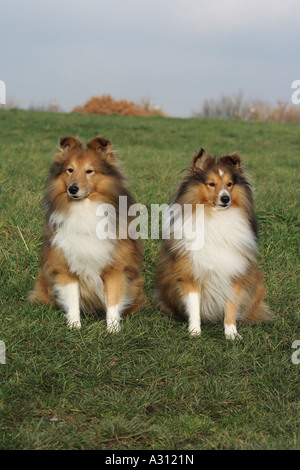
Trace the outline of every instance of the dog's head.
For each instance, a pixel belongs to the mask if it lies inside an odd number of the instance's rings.
[[[212,157],[202,149],[194,155],[192,166],[192,170],[199,177],[201,196],[203,203],[209,205],[218,210],[223,210],[229,208],[234,197],[235,186],[238,182],[238,176],[241,171],[241,160],[239,155],[235,153],[217,158]]]
[[[112,151],[110,141],[102,137],[96,137],[88,142],[85,149],[80,140],[71,136],[65,136],[60,141],[59,152],[54,158],[51,169],[51,174],[53,185],[56,186],[58,191],[66,193],[70,201],[77,201],[91,196],[95,193],[104,193],[108,190],[107,186],[111,183],[111,177],[119,175],[117,161]]]

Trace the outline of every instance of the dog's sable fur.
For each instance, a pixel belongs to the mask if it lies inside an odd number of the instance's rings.
[[[219,157],[213,157],[202,148],[194,156],[172,200],[172,204],[178,204],[182,207],[186,204],[190,204],[194,207],[198,204],[204,204],[204,243],[202,249],[187,251],[184,241],[173,238],[163,241],[158,261],[157,278],[157,291],[160,304],[165,311],[177,317],[188,319],[190,334],[201,334],[201,322],[209,322],[224,321],[225,336],[232,339],[239,337],[236,326],[238,321],[246,322],[263,321],[272,318],[267,305],[263,302],[264,292],[263,280],[257,264],[257,225],[252,191],[248,176],[242,165],[240,156],[236,153]]]
[[[106,312],[107,326],[110,331],[118,331],[121,315],[132,312],[142,302],[142,278],[141,274],[142,252],[142,243],[140,239],[98,239],[96,229],[99,219],[96,214],[97,208],[100,204],[109,204],[116,209],[115,213],[117,217],[116,225],[118,230],[118,214],[119,196],[126,196],[128,206],[134,203],[127,181],[112,150],[110,141],[100,137],[90,140],[85,149],[79,139],[67,135],[60,140],[60,148],[52,163],[46,187],[45,206],[45,236],[41,254],[41,264],[38,278],[34,289],[30,295],[30,301],[40,301],[47,305],[53,304],[63,309],[66,315],[69,326],[81,327],[80,309],[97,313]],[[128,216],[127,227],[131,220]]]

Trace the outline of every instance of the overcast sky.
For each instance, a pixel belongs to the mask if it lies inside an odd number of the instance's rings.
[[[263,99],[275,104],[277,99],[291,100],[291,82],[300,78],[300,0],[0,0],[0,79],[6,82],[7,100],[13,98],[23,107],[48,104],[52,100],[56,100],[65,111],[69,111],[76,105],[82,105],[92,96],[111,94],[114,98],[138,101],[148,98],[152,105],[159,105],[171,116],[186,117],[200,109],[205,98],[217,98],[224,94],[230,95],[242,89],[246,97]]]

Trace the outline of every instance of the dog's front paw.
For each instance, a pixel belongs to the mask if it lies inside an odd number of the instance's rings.
[[[117,320],[113,320],[111,321],[107,321],[107,331],[110,333],[117,333],[121,331],[121,329],[120,322]]]
[[[242,338],[242,337],[237,331],[237,330],[236,326],[232,324],[230,325],[225,324],[225,335],[226,339],[233,340],[241,340]]]
[[[68,324],[68,329],[80,329],[81,327],[81,322],[79,321],[69,321]]]
[[[199,327],[195,328],[189,328],[189,332],[191,337],[195,337],[195,338],[200,336],[201,334],[201,328],[197,328]]]

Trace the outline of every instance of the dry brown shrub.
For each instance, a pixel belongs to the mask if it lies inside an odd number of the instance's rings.
[[[300,123],[300,107],[283,101],[277,101],[277,106],[273,106],[262,100],[246,100],[241,91],[232,96],[223,95],[218,99],[206,99],[200,112],[193,113],[194,117],[227,119],[251,121],[280,122],[278,123],[289,122]]]
[[[254,104],[248,117],[248,120],[254,120],[270,122],[277,122],[282,123],[287,122],[300,123],[300,108],[290,104],[288,102],[278,101],[277,103],[277,107],[272,107],[265,103],[261,104]]]
[[[152,108],[147,100],[142,101],[140,105],[133,103],[135,102],[125,100],[123,99],[118,101],[114,99],[109,95],[102,95],[104,96],[90,98],[83,106],[78,106],[73,108],[72,112],[78,113],[89,114],[100,114],[104,115],[113,114],[117,114],[127,116],[167,116],[159,107],[154,107]]]

